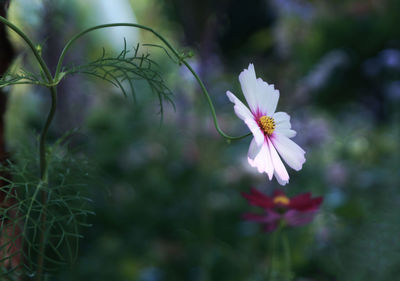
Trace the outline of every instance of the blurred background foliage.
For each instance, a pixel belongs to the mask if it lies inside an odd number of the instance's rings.
[[[311,225],[289,231],[296,280],[397,280],[400,273],[400,193],[399,188],[400,140],[400,2],[396,0],[309,1],[305,0],[202,1],[190,0],[92,0],[88,1],[12,0],[9,18],[42,44],[43,54],[53,69],[64,42],[77,32],[88,26],[109,22],[133,21],[153,27],[182,49],[193,50],[196,54],[191,63],[205,81],[216,105],[221,126],[228,132],[243,133],[247,130],[234,114],[225,93],[228,89],[241,96],[238,74],[252,61],[259,77],[275,85],[282,92],[278,110],[290,112],[293,127],[298,133],[294,140],[307,150],[307,162],[300,173],[290,172],[291,182],[285,189],[291,196],[308,190],[325,197],[322,211]],[[84,230],[80,253],[77,262],[54,273],[52,280],[128,280],[151,281],[174,280],[265,280],[265,271],[270,260],[269,235],[262,232],[259,226],[241,221],[241,214],[250,208],[239,193],[253,187],[268,192],[281,187],[248,167],[246,157],[250,138],[228,144],[215,132],[207,105],[194,80],[186,70],[173,64],[161,50],[147,47],[147,51],[158,61],[175,96],[176,112],[168,104],[161,124],[157,100],[144,84],[136,84],[137,101],[127,100],[116,89],[88,77],[76,75],[65,79],[60,86],[58,113],[50,137],[53,141],[69,130],[79,128],[68,143],[69,151],[79,157],[86,156],[93,171],[88,183],[96,215],[89,218],[92,228]],[[7,136],[9,151],[16,152],[40,130],[49,104],[49,95],[40,88],[20,86],[11,90],[7,116]],[[130,48],[139,43],[157,43],[151,35],[137,30],[117,28],[105,32],[99,31],[82,39],[67,57],[67,63],[73,65],[93,59],[105,49],[119,53],[125,36]],[[15,66],[33,61],[27,49],[14,34],[9,34],[20,53]]]

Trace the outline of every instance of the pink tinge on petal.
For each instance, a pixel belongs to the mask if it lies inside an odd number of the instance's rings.
[[[284,216],[280,214],[271,210],[266,210],[266,214],[268,219],[268,221],[264,222],[264,231],[269,232],[271,232],[275,230],[278,226],[280,222],[280,221],[283,217]]]
[[[282,215],[272,211],[267,211],[265,214],[261,215],[260,214],[246,213],[242,215],[242,218],[246,220],[251,221],[257,222],[263,224],[263,228],[265,232],[270,232],[276,229],[282,217]]]
[[[259,146],[262,144],[263,144],[265,137],[259,126],[255,120],[251,118],[252,119],[246,119],[245,122],[248,127],[252,133],[254,137],[256,142]]]
[[[265,210],[267,211],[263,214],[261,214],[247,213],[243,214],[243,219],[247,220],[254,221],[262,223],[267,223],[274,222],[277,220],[281,219],[281,215],[275,212],[270,210]]]
[[[279,154],[288,165],[292,168],[297,171],[301,170],[302,166],[305,161],[305,156],[304,158],[305,151],[299,146],[287,137],[277,132],[274,132],[270,139],[276,149],[279,153]]]
[[[274,173],[279,176],[277,177],[278,181],[281,185],[285,185],[289,180],[289,176],[286,169],[283,164],[271,141],[267,138],[268,147],[270,152],[271,159],[273,164],[274,172]]]
[[[289,183],[289,179],[286,180],[281,178],[279,174],[274,171],[274,175],[277,180],[279,184],[283,186]]]
[[[307,211],[305,212],[294,210],[289,210],[284,214],[284,218],[287,224],[291,226],[299,226],[307,224],[311,222],[317,213],[318,210]]]
[[[257,144],[261,145],[264,141],[264,135],[259,126],[255,120],[253,115],[249,110],[235,95],[228,91],[227,95],[231,102],[235,104],[234,107],[235,112],[238,117],[244,121],[254,136],[255,140],[256,140]]]

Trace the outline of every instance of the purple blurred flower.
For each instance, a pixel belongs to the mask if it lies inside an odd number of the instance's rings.
[[[298,16],[303,19],[311,19],[314,14],[315,14],[315,10],[314,6],[310,3],[306,1],[290,0],[273,0],[272,3],[274,4],[275,8],[279,10],[282,14],[285,14],[289,16]]]
[[[291,198],[287,197],[283,191],[279,190],[275,190],[272,197],[265,195],[256,189],[252,188],[250,194],[242,193],[242,196],[248,200],[249,204],[260,207],[264,209],[264,213],[262,214],[247,213],[242,216],[246,220],[258,222],[264,225],[264,231],[269,232],[274,231],[279,226],[280,222],[284,222],[287,226],[301,226],[310,223],[313,219],[318,211],[323,200],[323,197],[311,198],[311,193],[306,193],[300,194]]]
[[[331,77],[336,73],[338,69],[344,68],[350,63],[350,58],[348,54],[345,50],[339,49],[335,49],[325,54],[315,66],[313,70],[306,76],[302,82],[303,86],[310,90],[317,90],[324,86]]]
[[[400,51],[396,49],[386,49],[380,52],[380,58],[383,65],[389,68],[391,68],[400,69]]]
[[[372,77],[376,76],[386,69],[394,71],[400,71],[400,50],[396,49],[384,49],[375,57],[369,59],[364,63],[363,68],[365,74]]]

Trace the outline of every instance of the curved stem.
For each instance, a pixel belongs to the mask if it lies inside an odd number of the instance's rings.
[[[207,101],[212,114],[213,118],[214,125],[219,134],[225,138],[231,140],[238,140],[246,137],[251,135],[251,133],[244,135],[236,137],[237,136],[231,136],[222,131],[222,130],[219,126],[214,106],[210,96],[204,84],[197,74],[193,69],[186,61],[187,60],[182,60],[182,63],[185,65],[195,78],[199,85]]]
[[[180,61],[180,56],[177,50],[175,50],[169,42],[163,37],[158,33],[151,28],[139,24],[127,23],[114,23],[112,24],[108,24],[98,25],[87,29],[79,33],[70,39],[65,46],[61,54],[57,64],[55,75],[56,81],[61,69],[62,65],[65,55],[73,43],[78,39],[84,35],[92,31],[105,28],[112,27],[121,27],[125,26],[128,27],[132,27],[142,29],[148,31],[152,33],[162,41],[172,52]]]
[[[68,41],[61,54],[57,64],[56,71],[54,76],[56,81],[59,81],[58,76],[59,76],[64,58],[67,52],[73,43],[78,39],[84,35],[92,31],[105,28],[112,27],[126,26],[131,27],[139,28],[148,31],[152,33],[163,42],[166,46],[173,54],[177,58],[179,62],[185,65],[195,78],[201,89],[206,99],[210,109],[213,119],[214,125],[218,133],[223,137],[229,140],[238,140],[246,137],[251,135],[251,133],[246,134],[241,136],[231,136],[225,133],[219,126],[214,106],[210,96],[204,84],[197,74],[193,69],[188,63],[170,43],[162,36],[151,28],[142,25],[130,23],[116,23],[110,24],[99,25],[85,30],[76,35]]]
[[[6,25],[19,35],[28,45],[29,46],[40,65],[49,83],[53,83],[53,79],[49,69],[41,56],[37,50],[33,42],[29,39],[27,35],[16,26],[9,21],[5,18],[1,16],[0,17],[0,22],[1,22]]]

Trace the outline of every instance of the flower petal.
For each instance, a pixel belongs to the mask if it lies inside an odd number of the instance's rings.
[[[311,193],[310,192],[306,193],[300,194],[292,198],[291,198],[290,202],[289,207],[295,209],[299,211],[305,211],[318,210],[320,205],[323,201],[323,197],[321,197],[311,198]]]
[[[278,172],[274,171],[274,175],[277,180],[278,183],[283,186],[287,184],[289,181],[290,180],[285,180],[281,178],[280,179],[280,175],[276,173]]]
[[[287,113],[283,112],[278,112],[273,115],[273,119],[274,119],[276,125],[275,132],[277,132],[289,138],[295,137],[296,133],[294,130],[291,130],[290,116]]]
[[[229,91],[226,92],[226,93],[229,99],[234,105],[234,109],[237,116],[244,121],[247,119],[255,118],[253,116],[253,115],[250,111],[234,94]]]
[[[281,189],[275,189],[273,193],[273,198],[280,196],[285,196],[286,198],[286,193]]]
[[[283,112],[275,112],[272,117],[277,125],[280,124],[281,124],[282,127],[287,127],[282,124],[289,124],[289,129],[290,127],[290,117],[287,113]]]
[[[274,172],[278,181],[281,185],[284,185],[289,182],[289,176],[286,169],[283,164],[271,141],[268,138],[267,140],[271,158],[273,164]]]
[[[271,211],[271,215],[265,214],[263,215],[251,213],[244,213],[242,216],[242,218],[246,220],[253,221],[261,223],[268,223],[273,222],[280,219],[281,216],[279,214],[272,212]]]
[[[291,226],[299,226],[307,224],[311,222],[317,213],[317,210],[315,210],[303,212],[295,210],[289,210],[289,211],[285,213],[284,218],[287,224]]]
[[[253,64],[249,64],[248,69],[243,70],[239,75],[239,79],[243,93],[250,108],[253,113],[256,113],[258,107],[257,102],[257,98],[256,94],[257,90],[257,81],[254,66]]]
[[[278,90],[275,89],[273,84],[271,84],[271,85],[264,81],[260,78],[258,78],[257,81],[257,86],[256,99],[258,106],[259,110],[261,111],[262,115],[272,116],[274,113],[276,109],[279,98],[280,95]]]
[[[258,222],[263,224],[264,226],[264,230],[268,232],[275,230],[277,228],[279,220],[284,216],[271,210],[266,210],[266,214],[262,215],[251,213],[246,213],[242,215],[242,218],[246,220]]]
[[[265,141],[260,147],[256,142],[254,138],[253,139],[249,147],[248,160],[249,164],[253,167],[257,168],[259,173],[267,173],[268,176],[271,181],[273,174],[273,165],[271,159],[270,153],[268,147],[268,145]]]
[[[245,105],[232,93],[228,91],[227,90],[227,95],[230,101],[235,104],[234,107],[235,112],[238,117],[244,121],[254,136],[256,140],[256,141],[260,146],[264,141],[264,135],[259,126],[255,120],[253,115]]]
[[[251,193],[247,194],[247,193],[242,192],[242,196],[248,200],[249,204],[261,207],[265,209],[269,209],[274,207],[273,199],[254,188],[251,188]]]
[[[283,218],[283,215],[280,214],[271,210],[266,210],[266,213],[268,217],[269,221],[264,223],[264,231],[267,232],[271,232],[275,230],[278,226],[279,225],[279,221]]]
[[[293,138],[297,134],[295,130],[285,128],[281,128],[277,126],[275,130],[275,132],[279,133],[289,138]]]
[[[271,136],[271,140],[274,145],[282,158],[290,167],[297,171],[301,169],[305,161],[305,156],[304,158],[305,151],[299,146],[287,137],[277,132]]]
[[[248,158],[252,160],[256,159],[255,158],[259,153],[261,149],[261,146],[258,146],[254,138],[253,138],[250,144],[248,152]]]
[[[265,139],[265,137],[259,126],[255,120],[253,119],[248,119],[244,120],[246,124],[252,133],[256,142],[259,146],[263,144]]]

